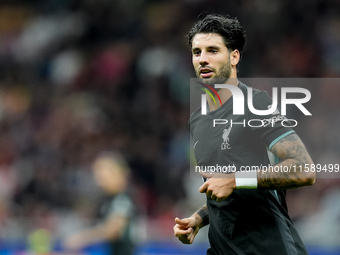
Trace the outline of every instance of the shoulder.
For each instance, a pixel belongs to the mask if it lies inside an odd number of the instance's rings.
[[[241,82],[239,84],[239,88],[242,90],[245,95],[248,95],[249,91],[251,91],[253,99],[261,100],[262,99],[270,99],[269,93],[268,95],[267,91],[261,90],[247,85]]]
[[[272,99],[267,92],[267,91],[262,90],[248,86],[240,82],[239,86],[240,88],[246,96],[245,100],[248,100],[249,97],[251,97],[252,105],[253,105],[255,109],[261,110],[265,110],[269,108],[272,104],[273,100]],[[251,92],[251,95],[248,95],[249,92]]]
[[[119,205],[123,206],[124,205],[131,205],[133,204],[132,201],[131,197],[127,194],[125,193],[123,193],[118,195],[113,199],[113,203]]]
[[[134,207],[133,202],[129,195],[125,193],[121,193],[123,194],[119,194],[114,197],[111,202],[110,211],[112,213],[121,213],[127,215],[129,215],[134,209]]]
[[[188,120],[188,124],[190,132],[195,126],[195,125],[200,118],[201,116],[201,107],[200,107],[197,109],[192,113],[191,114]]]
[[[191,122],[199,116],[201,111],[201,107],[198,108],[193,112],[191,114],[189,117],[188,123],[189,121],[189,123]]]

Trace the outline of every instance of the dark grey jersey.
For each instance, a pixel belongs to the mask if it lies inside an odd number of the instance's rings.
[[[110,242],[111,250],[111,254],[118,255],[132,255],[134,251],[134,244],[131,237],[131,226],[134,215],[134,206],[132,201],[129,195],[125,193],[121,193],[111,197],[107,197],[106,201],[103,204],[100,209],[100,216],[103,218],[107,218],[113,215],[117,215],[129,218],[128,224],[122,234],[120,238],[117,239]]]
[[[209,241],[211,246],[207,254],[234,254],[241,255],[250,254],[293,255],[308,254],[288,215],[285,199],[285,191],[277,190],[242,189],[234,191],[225,201],[218,202],[207,197],[207,205],[209,212]],[[289,127],[289,123],[277,110],[272,114],[264,116],[257,116],[250,111],[247,106],[247,100],[245,100],[245,115],[233,115],[233,96],[228,101],[215,111],[209,112],[205,115],[201,115],[201,109],[196,110],[190,117],[189,124],[194,146],[194,152],[198,166],[203,170],[212,169],[231,169],[242,170],[259,169],[275,163],[275,158],[270,156],[269,150],[277,141],[295,132]],[[271,106],[272,100],[267,93],[253,88],[253,105],[256,110],[267,110]],[[248,90],[246,85],[239,83],[239,87],[247,99]]]

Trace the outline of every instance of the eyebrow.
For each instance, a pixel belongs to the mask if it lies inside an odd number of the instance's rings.
[[[211,49],[220,49],[221,47],[216,45],[212,45],[204,48]],[[201,48],[197,47],[193,48],[192,47],[192,51],[201,50]]]

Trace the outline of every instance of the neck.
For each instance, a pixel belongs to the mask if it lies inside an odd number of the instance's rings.
[[[211,97],[207,96],[207,100],[210,111],[214,111],[221,107],[223,104],[229,100],[232,95],[231,91],[230,90],[225,88],[220,88],[222,89],[218,89],[217,91],[222,103],[222,105],[220,103],[216,95],[214,95],[214,97],[217,103],[216,105]],[[231,77],[223,84],[238,86],[238,82],[237,77]]]

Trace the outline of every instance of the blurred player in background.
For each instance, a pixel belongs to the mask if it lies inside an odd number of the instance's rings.
[[[174,234],[183,243],[188,244],[192,243],[200,228],[209,224],[209,237],[210,247],[206,254],[233,255],[244,255],[248,254],[259,255],[269,254],[282,255],[308,254],[288,214],[285,198],[285,190],[314,184],[315,178],[315,173],[304,169],[305,164],[314,164],[301,140],[291,128],[283,127],[279,121],[285,118],[277,110],[267,116],[258,116],[247,110],[244,115],[233,115],[231,91],[222,87],[217,91],[222,101],[221,105],[215,104],[212,99],[207,96],[207,104],[209,111],[206,115],[200,115],[201,108],[192,114],[189,120],[190,130],[194,143],[194,152],[198,166],[226,166],[235,165],[238,172],[226,174],[220,173],[201,173],[205,182],[198,190],[202,193],[206,193],[207,204],[190,217],[182,219],[175,218]],[[237,67],[239,63],[245,42],[245,33],[242,26],[237,19],[216,15],[208,15],[194,25],[189,34],[189,42],[192,52],[192,61],[198,78],[206,84],[229,84],[239,88],[247,99],[247,86],[237,80]],[[239,125],[219,125],[213,128],[212,119],[228,119],[235,123],[242,123],[242,119],[260,119],[272,119],[275,124],[262,127],[246,127]],[[272,99],[265,92],[253,89],[253,105],[256,110],[268,110],[272,104]],[[287,171],[265,171],[259,166],[266,166],[274,163],[277,168],[286,167]],[[260,171],[246,172],[240,172],[241,166],[258,166]],[[294,171],[294,166],[298,167],[301,171]]]
[[[128,179],[130,170],[126,162],[122,156],[115,152],[103,152],[94,160],[93,167],[93,173],[96,181],[106,194],[107,196],[105,201],[100,208],[100,216],[102,220],[98,225],[70,236],[63,242],[66,249],[74,250],[78,250],[95,243],[108,242],[111,244],[112,254],[119,255],[129,255],[133,254],[134,246],[130,236],[131,236],[131,222],[134,212],[134,206],[127,192]]]

